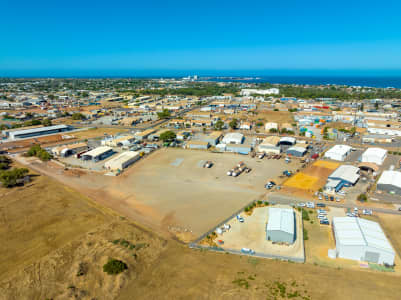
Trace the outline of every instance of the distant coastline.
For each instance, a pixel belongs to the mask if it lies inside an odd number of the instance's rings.
[[[135,75],[134,71],[132,75],[127,74],[109,75],[107,73],[100,75],[77,75],[67,74],[58,76],[36,75],[8,76],[0,74],[0,78],[58,78],[90,78],[94,79],[109,78],[127,78],[150,79],[158,79],[162,78],[167,79],[179,79],[188,75],[198,75],[199,81],[227,82],[258,83],[285,84],[314,85],[327,85],[331,84],[338,85],[355,86],[381,88],[392,88],[401,89],[401,75],[395,76],[354,76],[350,75],[348,76],[334,75],[330,76],[324,75],[297,75],[293,76],[289,75],[279,75],[255,76],[249,75],[231,76],[210,74],[202,74],[202,72],[188,71],[187,73],[181,72],[174,74],[163,74]]]

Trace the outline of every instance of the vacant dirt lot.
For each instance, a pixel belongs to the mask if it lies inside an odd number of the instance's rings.
[[[120,176],[116,177],[110,177],[87,172],[78,176],[72,176],[62,168],[50,163],[46,164],[36,160],[29,162],[31,166],[40,170],[79,190],[102,204],[112,208],[120,213],[140,221],[153,228],[176,234],[186,241],[195,238],[215,226],[233,213],[253,200],[257,199],[265,193],[264,185],[267,180],[276,178],[284,169],[296,170],[297,162],[285,164],[283,160],[263,160],[227,153],[223,154],[179,149],[160,149],[144,159],[137,162]],[[253,170],[249,173],[244,173],[235,178],[226,175],[227,171],[242,160]],[[201,166],[206,160],[211,160],[215,163],[211,169],[205,169]]]
[[[320,160],[311,165],[310,165],[300,172],[291,177],[283,184],[284,186],[283,192],[288,193],[293,193],[301,197],[310,196],[325,185],[328,177],[339,164],[334,162],[322,161]]]

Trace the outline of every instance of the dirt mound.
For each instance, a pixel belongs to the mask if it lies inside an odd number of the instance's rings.
[[[70,243],[15,274],[12,278],[0,285],[1,299],[113,299],[117,297],[120,291],[130,282],[135,279],[158,258],[166,245],[166,241],[152,234],[145,231],[126,221],[118,221],[88,233],[81,238]],[[111,258],[122,260],[128,265],[128,269],[119,275],[109,275],[103,272],[102,266]]]

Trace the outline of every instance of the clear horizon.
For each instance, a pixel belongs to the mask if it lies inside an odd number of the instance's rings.
[[[74,73],[78,76],[86,75],[101,76],[126,73],[152,74],[190,71],[201,72],[211,71],[224,73],[252,71],[256,74],[288,72],[330,75],[334,73],[342,75],[372,73],[392,75],[401,75],[401,20],[397,15],[401,8],[401,3],[394,1],[350,1],[340,0],[334,3],[328,3],[316,0],[301,2],[254,1],[246,5],[238,1],[205,1],[198,3],[183,1],[128,1],[118,0],[111,3],[107,1],[70,1],[66,4],[47,0],[36,2],[24,1],[5,1],[2,8],[6,12],[0,20],[2,43],[0,50],[0,76],[68,76]]]

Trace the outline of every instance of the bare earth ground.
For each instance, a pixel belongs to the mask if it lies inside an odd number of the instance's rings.
[[[30,186],[12,189],[0,189],[2,213],[0,234],[1,244],[1,258],[0,299],[15,300],[50,299],[185,299],[286,299],[297,292],[293,299],[399,299],[400,288],[400,277],[393,274],[323,267],[310,264],[299,264],[194,250],[173,240],[162,238],[116,215],[112,212],[95,205],[82,195],[45,176],[36,177]],[[124,273],[114,276],[103,274],[102,267],[109,257],[120,259],[127,263],[128,269]],[[394,237],[399,241],[398,226],[391,223]],[[77,276],[80,263],[84,268],[84,275]],[[122,239],[129,242],[128,247],[121,244]]]
[[[219,154],[203,151],[195,151],[179,149],[161,149],[134,164],[121,175],[116,177],[105,176],[95,173],[84,172],[80,174],[72,174],[54,163],[43,163],[37,160],[28,160],[24,158],[18,158],[38,170],[61,181],[87,195],[101,204],[109,207],[128,217],[133,218],[154,229],[165,232],[172,232],[186,241],[201,235],[253,200],[257,199],[265,192],[264,185],[267,180],[275,178],[285,169],[297,169],[297,161],[287,165],[281,160],[259,160],[233,154]],[[242,160],[253,170],[249,173],[244,173],[235,178],[226,175],[227,171]],[[209,169],[204,169],[201,163],[207,160],[213,160],[214,166]]]

